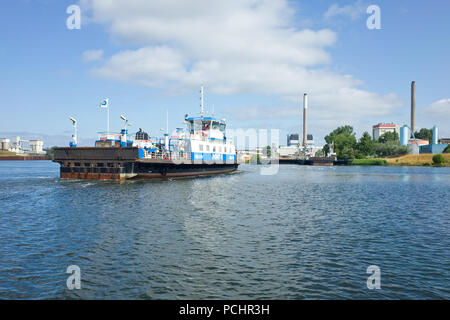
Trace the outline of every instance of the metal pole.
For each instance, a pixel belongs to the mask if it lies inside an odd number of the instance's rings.
[[[74,127],[75,131],[75,135],[74,140],[75,145],[77,145],[77,124],[75,121]]]
[[[110,125],[109,124],[109,111],[110,105],[109,107],[109,102],[108,100],[107,109],[107,134],[109,134]]]
[[[201,109],[201,115],[203,118],[204,110],[204,90],[202,85],[201,87],[200,93],[201,95],[200,99],[201,103],[200,105]]]
[[[307,115],[308,101],[308,97],[306,93],[305,93],[303,97],[303,145],[306,151],[307,141]]]
[[[411,130],[414,135],[415,129],[415,117],[416,99],[416,86],[415,81],[412,81],[411,86]]]

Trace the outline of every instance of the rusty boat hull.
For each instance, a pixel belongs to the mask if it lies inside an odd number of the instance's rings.
[[[66,148],[55,148],[54,153],[54,162],[60,163],[60,178],[65,179],[117,180],[142,179],[159,179],[182,178],[206,176],[229,173],[237,170],[238,166],[237,161],[211,161],[180,159],[173,159],[163,157],[151,159],[142,157],[140,149],[135,147],[102,148],[96,147],[70,147]]]

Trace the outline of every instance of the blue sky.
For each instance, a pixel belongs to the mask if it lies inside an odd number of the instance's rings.
[[[171,129],[181,125],[185,113],[194,114],[199,110],[198,87],[203,82],[206,92],[205,105],[218,116],[228,119],[229,127],[280,129],[281,144],[287,132],[301,132],[300,99],[304,91],[310,94],[310,129],[319,144],[323,142],[323,136],[339,125],[352,124],[359,135],[378,122],[409,123],[410,83],[414,79],[417,84],[417,127],[439,126],[442,136],[450,136],[450,59],[450,1],[426,1],[260,1],[252,0],[195,2],[171,1],[97,1],[18,0],[0,2],[0,109],[0,133],[2,137],[19,133],[25,136],[44,137],[46,144],[66,144],[71,133],[70,115],[76,117],[79,123],[79,135],[86,144],[106,127],[106,113],[97,106],[103,97],[111,98],[111,128],[119,131],[121,112],[129,118],[135,130],[141,127],[155,135],[165,126],[165,110],[169,108],[169,125]],[[81,30],[69,30],[66,26],[66,8],[73,4],[79,5],[82,13]],[[365,24],[369,15],[364,11],[372,3],[381,8],[381,30],[369,30]]]

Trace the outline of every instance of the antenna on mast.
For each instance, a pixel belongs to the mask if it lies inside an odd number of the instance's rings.
[[[202,84],[200,91],[200,103],[201,101],[200,106],[201,110],[200,114],[202,118],[204,114],[204,89]]]
[[[74,134],[72,136],[72,140],[69,145],[71,146],[69,147],[76,147],[77,145],[77,120],[74,118],[72,117],[68,118],[72,121],[74,130]]]
[[[168,113],[168,109],[166,109],[166,131],[167,135],[169,132],[167,131],[169,131],[168,127],[169,127],[168,123],[169,121],[168,116],[169,118]]]

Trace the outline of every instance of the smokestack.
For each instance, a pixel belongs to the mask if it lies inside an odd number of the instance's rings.
[[[306,147],[307,143],[307,115],[308,101],[308,97],[306,93],[305,93],[303,97],[303,146]]]
[[[416,88],[415,81],[412,81],[411,86],[411,129],[413,134],[415,131],[415,116],[416,98]]]

